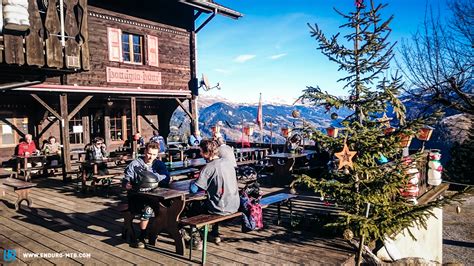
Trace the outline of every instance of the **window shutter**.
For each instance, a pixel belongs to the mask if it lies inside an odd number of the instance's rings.
[[[113,61],[120,62],[122,61],[122,49],[121,34],[121,30],[116,28],[107,28],[108,38],[108,45],[109,61]]]
[[[155,36],[147,35],[147,51],[148,65],[158,67],[159,63],[158,58],[159,60],[158,51],[158,38]]]

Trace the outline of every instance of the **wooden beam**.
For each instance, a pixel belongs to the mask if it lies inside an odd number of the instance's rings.
[[[185,112],[189,117],[192,121],[193,117],[192,114],[187,110],[181,101],[177,98],[175,98],[175,99],[179,105]]]
[[[5,118],[4,117],[0,117],[0,121],[1,121],[8,125],[14,130],[22,136],[20,137],[24,137],[27,133],[23,131],[14,124],[9,121]]]
[[[52,114],[57,118],[60,119],[62,118],[61,115],[60,115],[52,108],[37,95],[35,94],[31,94],[31,96],[35,99],[44,107]]]
[[[71,168],[70,147],[69,128],[68,109],[67,94],[60,94],[60,107],[61,117],[60,121],[61,143],[63,147],[62,155],[63,161],[62,172],[63,170],[63,181],[67,181],[67,173],[71,172]]]
[[[159,128],[149,120],[146,116],[142,116],[142,117],[154,130],[158,130],[159,132]]]
[[[449,188],[449,184],[446,183],[442,183],[442,184],[431,189],[424,194],[418,199],[418,203],[421,205],[426,204],[434,200],[435,200],[444,194],[444,192],[448,190]]]
[[[132,126],[131,130],[132,136],[131,140],[132,152],[137,152],[137,142],[133,139],[133,135],[137,133],[137,116],[136,103],[136,99],[135,97],[131,97],[130,99],[131,109],[131,126]]]
[[[44,133],[59,119],[55,118],[51,121],[49,121],[49,123],[46,127],[42,128],[40,132],[38,133],[37,138],[37,139],[41,138]]]
[[[71,120],[84,106],[86,104],[94,97],[90,95],[88,96],[87,96],[80,102],[78,106],[71,111],[68,116],[68,119]]]

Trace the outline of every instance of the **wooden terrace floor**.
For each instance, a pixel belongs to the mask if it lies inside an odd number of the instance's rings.
[[[57,265],[97,264],[128,265],[126,264],[155,265],[200,264],[200,251],[193,251],[193,261],[188,260],[188,249],[184,257],[174,254],[174,247],[170,239],[160,234],[156,246],[145,249],[133,249],[120,237],[122,220],[120,212],[114,209],[124,196],[115,190],[108,199],[100,193],[80,193],[75,191],[75,184],[62,182],[59,178],[42,178],[32,180],[39,185],[31,190],[33,205],[31,209],[23,205],[21,211],[15,213],[13,203],[16,196],[13,191],[7,189],[5,197],[0,197],[0,264],[4,263],[3,254],[5,249],[14,249],[17,253],[17,259],[11,265],[27,264],[38,265],[59,264]],[[286,264],[354,265],[354,251],[343,240],[319,238],[308,232],[293,231],[281,226],[276,226],[273,222],[276,218],[276,207],[270,207],[264,210],[264,218],[265,228],[259,232],[241,233],[239,219],[220,227],[224,242],[218,245],[209,242],[207,264],[242,264],[264,265],[271,264]],[[90,253],[91,258],[23,258],[24,252],[41,253]],[[294,206],[296,212],[304,211],[311,207],[311,198],[303,197],[295,201]],[[287,213],[283,213],[283,219],[288,221]],[[267,189],[267,193],[278,189]]]

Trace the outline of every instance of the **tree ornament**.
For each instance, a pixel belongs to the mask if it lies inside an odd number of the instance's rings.
[[[346,143],[344,141],[344,146],[342,151],[337,153],[335,153],[335,155],[339,160],[338,170],[347,165],[349,168],[353,168],[353,164],[352,159],[357,153],[356,151],[350,151]]]
[[[392,119],[393,118],[389,118],[386,114],[385,112],[382,117],[377,119],[378,122],[382,124],[385,128],[391,128],[390,122]]]
[[[345,240],[352,240],[354,236],[354,233],[349,229],[345,229],[343,233],[343,236]]]
[[[345,175],[349,175],[350,173],[349,169],[346,167],[345,167],[343,171],[343,172]]]
[[[292,113],[292,117],[295,118],[299,118],[300,116],[300,111],[296,110],[293,110]]]
[[[336,113],[332,113],[331,115],[331,119],[336,120],[338,118],[338,114]]]

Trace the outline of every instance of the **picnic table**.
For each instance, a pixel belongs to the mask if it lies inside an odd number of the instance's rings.
[[[175,242],[175,249],[177,254],[184,255],[184,240],[179,232],[179,219],[180,215],[184,209],[186,202],[196,200],[202,200],[206,198],[206,194],[204,192],[200,192],[193,194],[189,192],[190,179],[185,181],[172,182],[169,188],[158,188],[149,192],[141,192],[138,194],[152,199],[154,203],[151,207],[153,208],[154,212],[158,214],[151,227],[149,241],[149,245],[154,245],[157,237],[161,232],[167,232]]]
[[[273,154],[268,156],[274,167],[273,182],[277,185],[285,185],[289,184],[292,180],[292,174],[293,168],[296,164],[312,159],[316,151],[309,150],[305,150],[299,153],[279,153]]]
[[[27,181],[32,178],[31,177],[31,172],[32,170],[36,170],[41,171],[47,169],[48,165],[47,164],[48,160],[49,162],[48,158],[55,158],[59,156],[56,154],[41,154],[37,155],[30,155],[26,156],[22,155],[14,156],[17,166],[17,175],[20,176],[21,174],[22,169],[23,171],[23,176],[25,181]],[[41,164],[38,166],[34,166],[35,162]],[[30,164],[30,166],[27,165]]]
[[[206,165],[207,161],[203,158],[197,158],[199,159],[194,159],[176,162],[166,162],[165,164],[170,172],[171,171],[172,171],[185,168],[200,168]]]
[[[107,164],[109,162],[115,162],[115,158],[104,158],[101,160],[92,160],[81,162],[82,183],[83,190],[86,186],[86,182],[89,174],[91,173],[90,170],[92,170],[92,175],[99,175],[99,165]]]

